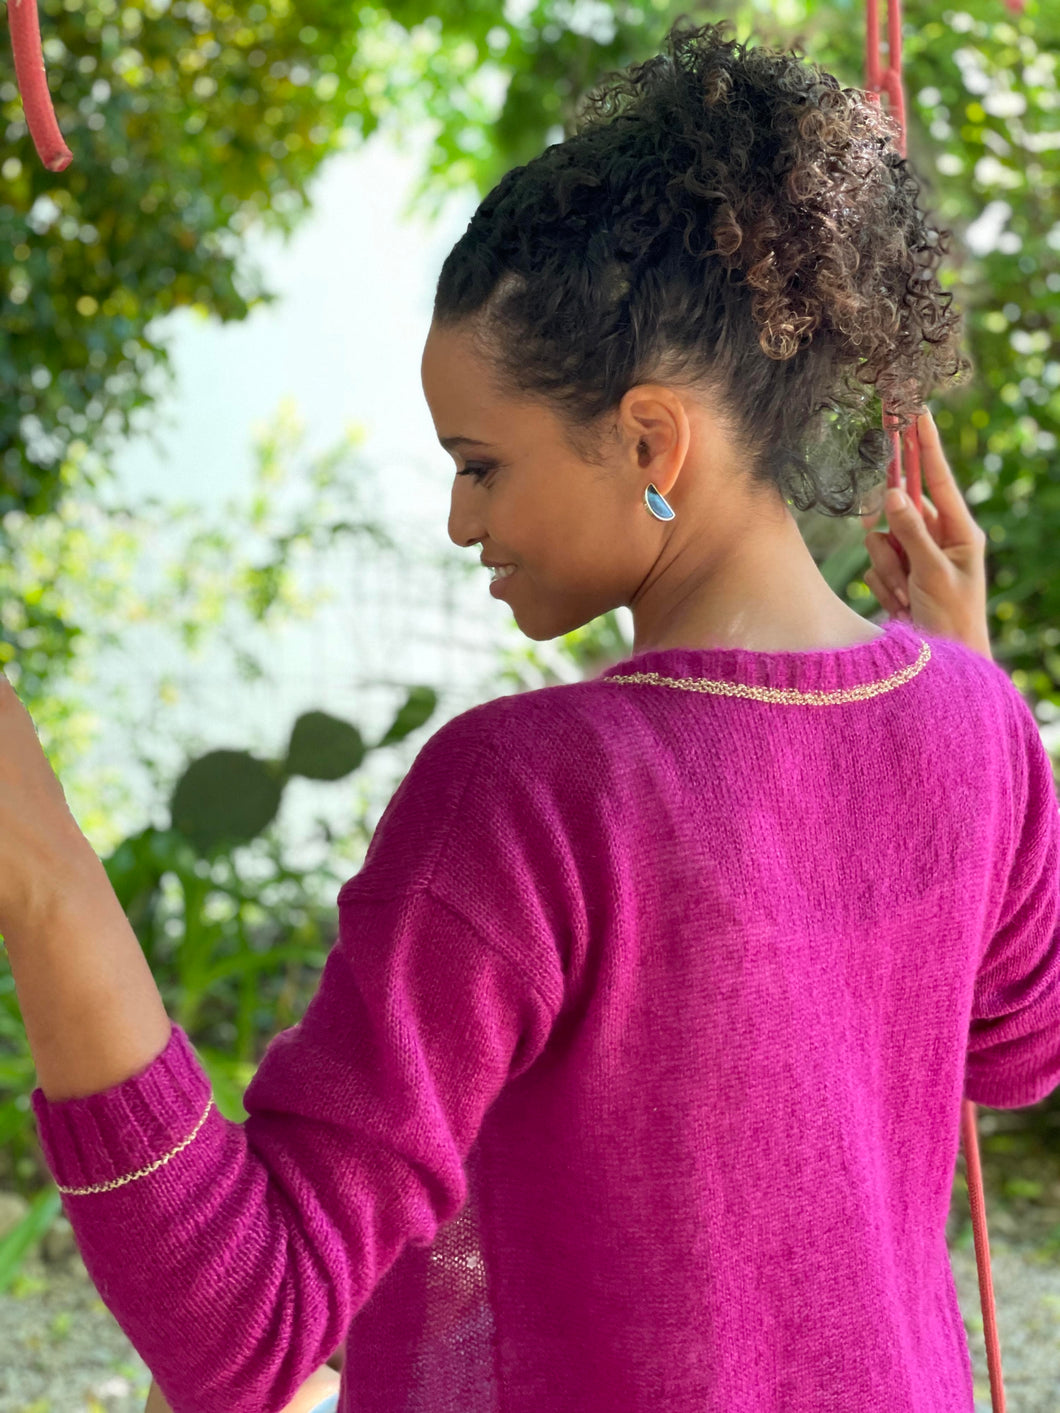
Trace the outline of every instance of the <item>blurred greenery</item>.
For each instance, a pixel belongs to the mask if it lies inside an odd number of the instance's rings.
[[[326,846],[339,874],[285,867],[279,835],[268,829],[239,855],[193,860],[180,833],[148,824],[113,834],[120,779],[96,797],[78,772],[95,725],[69,688],[94,650],[119,647],[136,613],[154,632],[177,631],[190,657],[236,603],[257,626],[299,611],[289,566],[298,553],[352,534],[381,550],[385,538],[355,502],[335,512],[330,498],[350,493],[349,441],[311,476],[312,498],[292,528],[271,526],[283,432],[263,448],[253,509],[195,537],[170,562],[168,583],[156,594],[132,592],[121,572],[152,528],[147,507],[99,508],[114,449],[131,434],[156,434],[155,408],[170,378],[168,313],[188,306],[204,318],[241,319],[274,297],[246,260],[247,235],[263,229],[291,235],[312,210],[312,181],[332,156],[384,130],[402,145],[429,123],[433,141],[408,209],[432,219],[451,190],[488,191],[504,172],[569,133],[579,96],[605,72],[648,57],[682,7],[660,0],[624,4],[539,0],[498,6],[471,0],[350,7],[327,0],[267,0],[243,6],[194,0],[38,0],[50,84],[73,164],[60,175],[45,171],[29,142],[7,48],[0,55],[0,650],[85,829],[119,859],[132,852],[147,881],[127,902],[167,1003],[179,1012],[190,966],[199,966],[193,1037],[230,1114],[269,1036],[296,1018],[311,993],[335,917],[322,899],[367,842],[363,817]],[[956,232],[943,278],[964,310],[974,378],[933,407],[953,469],[989,541],[990,630],[995,656],[1046,723],[1060,714],[1060,585],[1053,548],[1060,530],[1060,180],[1060,7],[1031,0],[1018,18],[999,0],[905,0],[904,55],[909,154],[937,218]],[[731,18],[739,37],[804,51],[850,86],[864,86],[864,0],[733,0],[693,12],[696,20]],[[0,974],[0,1148],[14,1154],[13,1179],[28,1192],[45,1177],[24,1103],[32,1071],[6,970]],[[556,680],[626,648],[614,614],[548,647],[530,643],[501,662],[501,681],[513,687]],[[878,607],[861,578],[868,563],[860,523],[800,517],[804,534],[832,587],[866,615]],[[174,767],[143,752],[136,764],[151,772],[159,800],[173,790]],[[227,636],[248,683],[267,678],[234,629]],[[249,529],[269,542],[263,558],[242,549]],[[182,742],[187,760],[210,743]],[[243,864],[266,856],[265,878]]]
[[[637,4],[532,0],[507,5],[402,1],[386,8],[278,0],[250,5],[41,0],[42,32],[58,117],[75,159],[66,173],[48,174],[32,152],[10,69],[0,82],[7,145],[0,161],[0,256],[5,272],[0,323],[0,510],[51,511],[71,489],[105,479],[108,453],[135,426],[151,434],[150,412],[169,375],[167,333],[157,321],[182,305],[223,320],[240,319],[272,296],[240,257],[252,227],[292,233],[311,209],[310,180],[333,154],[383,128],[402,144],[426,122],[435,136],[409,208],[430,218],[453,189],[488,190],[504,171],[568,132],[578,98],[605,71],[649,56],[681,7],[659,0]],[[1048,721],[1060,712],[1060,583],[1050,555],[1060,521],[1060,359],[1057,355],[1060,278],[1060,8],[1030,0],[1019,18],[997,0],[948,7],[933,0],[906,0],[903,47],[909,154],[939,218],[956,232],[945,277],[965,312],[976,377],[935,412],[954,470],[990,541],[990,629],[996,657]],[[863,0],[729,0],[695,12],[696,19],[731,17],[739,35],[777,46],[797,45],[851,86],[865,84]],[[845,560],[837,587],[859,611],[871,608],[863,555]],[[28,601],[25,623],[59,647],[70,626]],[[838,524],[830,533],[846,548],[859,528]]]

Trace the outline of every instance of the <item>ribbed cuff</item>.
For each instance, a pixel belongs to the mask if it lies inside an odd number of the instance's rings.
[[[187,1143],[209,1115],[212,1087],[184,1029],[173,1023],[168,1045],[144,1070],[109,1089],[91,1095],[51,1102],[39,1087],[32,1090],[31,1099],[44,1158],[60,1190],[104,1189],[123,1183],[168,1160]]]

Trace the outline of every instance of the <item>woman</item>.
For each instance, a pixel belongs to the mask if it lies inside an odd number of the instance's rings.
[[[958,319],[934,274],[945,248],[881,109],[810,64],[677,23],[661,55],[605,82],[587,102],[575,134],[501,179],[442,266],[421,374],[439,440],[458,457],[449,536],[502,570],[492,587],[530,639],[552,639],[624,604],[633,611],[634,651],[591,679],[482,702],[429,738],[381,818],[361,869],[339,892],[339,935],[302,1021],[273,1039],[244,1097],[246,1124],[223,1120],[186,1034],[168,1019],[135,941],[80,847],[25,884],[34,905],[4,931],[41,1086],[32,1095],[43,1146],[90,1275],[178,1413],[302,1413],[325,1389],[305,1382],[342,1345],[341,1413],[733,1413],[840,1413],[872,1407],[971,1410],[971,1366],[944,1239],[963,1097],[1005,1108],[1035,1103],[1060,1082],[1060,970],[1056,925],[1060,832],[1050,767],[1029,707],[988,654],[982,537],[953,483],[929,417],[920,420],[931,509],[892,514],[909,573],[873,531],[869,583],[889,612],[907,595],[911,620],[872,624],[832,593],[809,554],[788,506],[848,517],[872,506],[890,455],[868,387],[906,423],[963,370]]]
[[[988,539],[975,522],[948,465],[933,418],[928,412],[918,422],[923,472],[928,493],[922,498],[923,516],[907,498],[902,508],[889,514],[889,524],[908,556],[909,570],[907,574],[885,535],[870,530],[865,541],[873,564],[864,577],[879,601],[890,614],[907,619],[941,636],[962,642],[985,657],[991,657],[986,610],[985,552]],[[341,1355],[312,1373],[281,1413],[334,1413],[339,1397]],[[144,1413],[173,1413],[153,1380]],[[879,516],[867,515],[865,523],[873,523]]]

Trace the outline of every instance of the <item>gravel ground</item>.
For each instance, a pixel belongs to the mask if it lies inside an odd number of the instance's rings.
[[[39,1251],[27,1261],[13,1291],[0,1295],[0,1413],[141,1413],[151,1380],[149,1371],[96,1293],[74,1245],[64,1218]],[[991,1258],[1008,1413],[1057,1413],[1060,1382],[1060,1258],[1044,1254],[1042,1238],[1054,1228],[1055,1211],[1047,1220],[1016,1216],[987,1195]],[[975,1388],[975,1413],[991,1413],[974,1248],[968,1227],[962,1239],[957,1232],[966,1214],[965,1199],[956,1197],[952,1206],[950,1256],[971,1350]],[[1028,1228],[1039,1239],[1027,1241]]]

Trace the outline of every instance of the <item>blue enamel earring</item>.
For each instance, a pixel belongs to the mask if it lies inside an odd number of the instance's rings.
[[[661,521],[669,521],[675,519],[675,512],[653,484],[649,484],[645,490],[645,504],[650,513]]]

